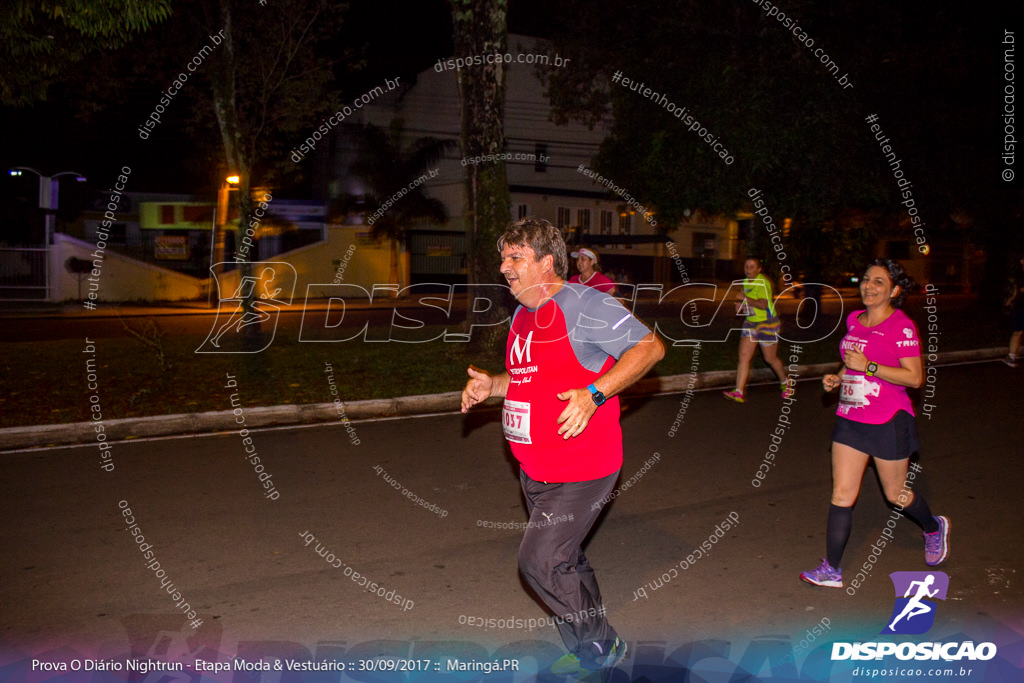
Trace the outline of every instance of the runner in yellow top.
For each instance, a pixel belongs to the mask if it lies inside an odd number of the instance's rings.
[[[755,349],[760,345],[764,359],[780,379],[783,399],[793,395],[793,389],[789,382],[783,363],[778,359],[777,346],[780,323],[773,305],[773,294],[770,280],[762,273],[760,261],[754,258],[748,258],[744,264],[745,279],[743,285],[744,297],[737,303],[737,314],[746,316],[742,329],[739,351],[739,360],[736,379],[736,387],[731,391],[723,392],[724,398],[740,403],[745,403],[745,389]]]

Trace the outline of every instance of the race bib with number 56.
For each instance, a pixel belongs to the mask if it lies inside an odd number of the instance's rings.
[[[867,405],[867,386],[866,377],[862,375],[856,375],[844,374],[842,378],[842,382],[840,390],[840,404],[848,408],[861,407]]]

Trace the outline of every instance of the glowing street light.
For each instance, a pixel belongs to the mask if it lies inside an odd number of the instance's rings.
[[[216,224],[222,226],[226,224],[228,220],[229,210],[229,192],[237,187],[240,182],[240,175],[230,175],[225,177],[218,191],[217,216]]]

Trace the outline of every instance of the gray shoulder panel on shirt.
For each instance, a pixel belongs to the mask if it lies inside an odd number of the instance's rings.
[[[651,330],[637,319],[614,297],[596,289],[573,283],[566,283],[553,298],[565,315],[571,346],[581,365],[595,372],[601,369],[609,355],[617,359],[627,350],[649,334]]]

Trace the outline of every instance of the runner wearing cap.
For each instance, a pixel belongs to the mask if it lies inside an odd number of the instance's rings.
[[[579,274],[571,277],[568,282],[582,284],[610,294],[615,295],[615,283],[606,276],[596,270],[598,258],[597,254],[588,248],[580,248],[570,254],[575,259]]]

